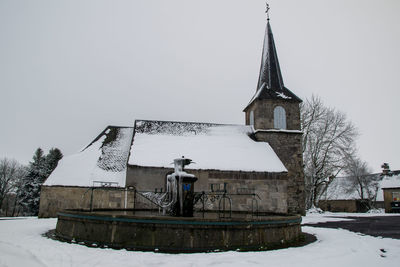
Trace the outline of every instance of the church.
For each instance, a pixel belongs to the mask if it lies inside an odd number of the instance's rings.
[[[42,186],[40,204],[39,217],[56,217],[57,213],[64,209],[85,209],[91,207],[102,209],[118,208],[129,209],[144,205],[146,201],[139,192],[165,192],[166,188],[165,178],[173,171],[172,160],[183,157],[192,159],[194,163],[186,167],[187,172],[195,175],[198,179],[194,187],[195,192],[205,192],[211,196],[223,192],[232,198],[231,210],[247,212],[254,209],[256,201],[256,211],[277,214],[305,214],[305,191],[302,154],[302,135],[300,121],[300,107],[301,99],[284,86],[282,75],[270,23],[268,17],[261,58],[261,65],[257,87],[254,94],[249,90],[249,103],[244,103],[245,125],[240,125],[171,121],[136,120],[133,126],[109,126],[79,153],[64,157]],[[219,205],[210,202],[206,209],[217,210]]]

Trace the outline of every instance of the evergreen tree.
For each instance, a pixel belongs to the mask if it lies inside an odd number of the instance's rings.
[[[24,179],[22,189],[19,196],[20,204],[23,208],[24,213],[27,215],[37,215],[39,210],[40,194],[41,186],[55,168],[57,166],[58,162],[63,156],[61,152],[58,148],[52,148],[47,155],[44,155],[42,148],[38,148],[35,152],[32,160],[29,164],[28,173]]]
[[[59,160],[61,160],[63,156],[62,152],[57,148],[51,148],[49,151],[48,155],[46,157],[46,179],[47,179],[57,166]]]
[[[45,157],[42,149],[40,147],[35,151],[32,162],[30,162],[28,168],[28,172],[26,176],[23,181],[23,185],[20,194],[20,203],[23,208],[24,213],[28,215],[36,215],[38,211],[36,207],[38,202],[38,193],[40,189],[40,181],[44,180]]]

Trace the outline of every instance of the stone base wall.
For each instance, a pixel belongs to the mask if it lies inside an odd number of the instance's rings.
[[[234,211],[253,212],[257,211],[282,214],[288,214],[288,177],[287,173],[272,173],[229,171],[205,170],[186,170],[194,175],[199,179],[195,184],[195,192],[203,192],[209,193],[213,190],[215,192],[208,196],[208,200],[204,203],[206,210],[217,210],[223,207],[223,201],[220,202],[222,192],[226,183],[226,190],[232,201],[232,205],[231,209]],[[91,198],[93,190],[92,209],[121,209],[125,208],[130,209],[157,209],[157,206],[139,194],[135,194],[135,190],[126,190],[123,188],[98,188],[59,186],[42,186],[39,214],[39,217],[56,217],[57,212],[67,209],[90,209]],[[173,170],[169,168],[158,168],[129,166],[127,177],[127,187],[133,186],[138,191],[165,191],[166,187],[165,179],[168,173],[172,173]],[[203,203],[199,202],[195,207],[200,211]],[[225,201],[225,209],[229,210],[229,201]]]
[[[38,216],[39,218],[52,217],[56,217],[57,213],[65,209],[90,209],[90,205],[92,193],[92,189],[84,187],[53,186],[52,186],[42,186],[41,192],[39,212]],[[130,209],[134,208],[134,191],[124,191],[124,189],[104,188],[97,188],[93,190],[93,209],[119,209],[126,208]]]
[[[264,250],[298,241],[301,235],[301,216],[273,216],[254,220],[232,219],[228,221],[224,221],[209,219],[160,216],[121,215],[113,214],[106,216],[102,213],[95,213],[70,211],[59,216],[56,229],[56,236],[64,240],[87,243],[102,247],[103,246],[136,250],[145,250],[165,252],[204,252],[218,250]]]
[[[206,170],[192,170],[188,169],[187,172],[195,175],[198,179],[195,185],[194,192],[208,192],[220,190],[224,189],[224,183],[226,183],[226,189],[232,200],[232,210],[237,211],[253,211],[255,206],[258,206],[258,211],[266,212],[287,214],[288,210],[287,201],[288,197],[287,190],[288,184],[287,179],[287,173],[274,173],[252,172],[230,171]],[[129,166],[127,176],[127,186],[133,186],[140,191],[159,191],[166,188],[166,176],[174,171],[170,168],[141,167],[137,166]],[[206,209],[213,210],[218,210],[219,206],[219,200],[214,198],[214,201],[207,201],[206,205]],[[259,197],[256,197],[257,204],[254,203],[254,197],[250,195],[240,195],[243,194],[250,194],[254,192]],[[229,205],[225,201],[227,209]],[[215,192],[215,197],[219,194]],[[201,208],[198,204],[196,207]]]
[[[358,212],[356,200],[320,200],[318,203],[319,208],[320,208],[325,211],[338,212]]]

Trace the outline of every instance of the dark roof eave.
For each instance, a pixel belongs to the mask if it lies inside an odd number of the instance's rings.
[[[236,170],[230,170],[212,169],[195,169],[187,168],[184,170],[203,171],[211,171],[230,172],[236,172],[255,173],[269,173],[284,174],[288,174],[288,171],[260,171]],[[134,164],[129,164],[128,162],[127,166],[131,168],[149,168],[168,169],[174,169],[174,167],[173,166],[169,167],[155,166],[146,166]]]
[[[266,99],[270,99],[281,100],[294,103],[301,103],[303,102],[302,99],[301,99],[288,89],[285,87],[284,86],[284,90],[280,90],[268,89],[266,90],[271,90],[276,93],[277,93],[280,91],[285,92],[285,91],[290,95],[291,99],[287,99],[276,96],[277,97],[270,97],[269,95],[265,95],[261,93],[255,98],[250,102],[248,104],[243,110],[243,112],[246,112],[250,106],[251,106],[258,100]]]

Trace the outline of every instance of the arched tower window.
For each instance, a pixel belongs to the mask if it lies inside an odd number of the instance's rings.
[[[254,111],[250,111],[249,120],[249,124],[254,126]]]
[[[279,129],[286,129],[286,114],[285,109],[281,106],[276,106],[274,110],[274,128]]]

